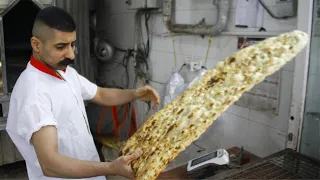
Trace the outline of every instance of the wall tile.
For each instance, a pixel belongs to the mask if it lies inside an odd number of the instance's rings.
[[[260,157],[264,157],[276,152],[277,152],[285,148],[285,135],[283,132],[273,129],[261,124],[254,122],[250,122],[248,127],[246,139],[247,145],[247,149],[248,147],[249,151],[256,155]]]
[[[225,138],[224,137],[224,129],[225,123],[223,115],[222,115],[218,118],[214,121],[214,122],[202,136],[200,136],[196,142],[197,144],[202,145],[209,151],[211,150],[212,151],[219,148],[222,148],[223,142]]]
[[[227,113],[224,113],[223,118],[224,125],[223,123],[224,132],[223,141],[220,141],[220,145],[225,148],[230,148],[235,146],[239,147],[243,147],[242,146],[246,149],[247,149],[246,143],[248,133],[248,129],[249,121],[246,119]]]
[[[280,99],[279,110],[279,115],[275,115],[271,112],[266,111],[266,112],[251,110],[249,114],[249,119],[256,122],[266,125],[285,132],[287,131],[287,127],[289,118],[289,111],[291,100],[291,92],[293,80],[293,73],[288,71],[282,71],[282,78]]]
[[[196,47],[195,43],[196,41],[196,37],[194,36],[180,36],[175,38],[175,44],[174,44],[176,52],[180,54],[192,56],[194,56],[196,51]]]
[[[293,60],[286,64],[282,69],[282,70],[289,71],[293,72],[294,70],[295,63],[295,59],[293,59]]]
[[[289,31],[293,30],[297,28],[297,20],[296,18],[292,18],[283,20],[276,20],[271,17],[266,11],[264,11],[264,15],[263,24],[264,28],[268,31],[281,31],[279,32]],[[269,7],[270,11],[275,12],[277,12],[276,11],[275,7]]]
[[[213,1],[211,0],[204,0],[197,2],[199,1],[192,1],[180,0],[176,0],[175,9],[176,11],[193,10],[198,10],[213,9],[217,7],[213,5]]]
[[[238,41],[237,37],[233,36],[219,36],[219,43],[218,45],[219,53],[215,54],[217,55],[211,54],[210,53],[210,58],[218,59],[219,60],[223,60],[237,51],[237,45]],[[211,57],[212,56],[214,57]]]
[[[171,37],[156,37],[152,38],[152,50],[157,51],[168,52],[173,53],[173,42]],[[176,44],[175,47],[177,46]]]
[[[196,52],[195,54],[196,56],[205,58],[207,54],[209,43],[209,36],[205,36],[204,38],[198,37],[196,39]],[[216,37],[213,37],[211,43],[209,50],[208,58],[217,59],[215,60],[220,60],[218,56],[219,52],[220,49],[218,47],[219,43],[217,42],[220,42],[220,38]]]
[[[258,112],[234,105],[229,108],[196,142],[205,147],[207,151],[213,150],[219,148],[228,148],[234,146],[243,146],[248,150],[253,153],[260,156],[265,156],[275,152],[284,148],[285,142],[285,134],[289,117],[289,112],[294,64],[292,61],[283,68],[281,90],[280,114],[276,116],[269,112]],[[153,35],[152,38],[150,60],[152,79],[166,84],[171,76],[174,65],[173,47],[171,37],[157,37],[168,30],[164,26],[161,14],[157,15],[152,15],[149,25]],[[107,32],[107,37],[110,42],[120,47],[133,47],[134,11],[128,11],[124,4],[125,0],[116,1],[112,0],[105,0],[104,10],[109,9],[104,17],[106,23],[102,26]],[[216,23],[217,17],[216,7],[212,4],[213,0],[204,0],[200,1],[188,0],[176,0],[174,19],[177,23],[187,23],[185,24],[198,23],[204,16],[208,24]],[[205,58],[208,44],[208,36],[203,38],[199,36],[176,36],[174,48],[175,47],[177,58],[177,67],[181,67],[184,62],[185,56],[192,56]],[[214,36],[210,49],[207,66],[209,68],[214,67],[217,62],[222,60],[237,51],[237,36]],[[263,24],[267,31],[287,31],[296,29],[296,19],[282,20],[277,20],[273,19],[264,11],[263,20]],[[247,29],[238,28],[234,27],[236,0],[231,0],[231,6],[226,31],[236,32],[241,31],[258,31],[255,28]],[[196,155],[197,148],[192,145],[187,150],[182,153],[176,159],[176,164],[182,163],[193,156],[192,154]],[[116,73],[104,73],[107,82],[117,79],[119,83],[121,78],[120,71]],[[146,119],[145,110],[145,106],[140,103],[138,108],[139,116],[142,120]],[[315,94],[316,90],[320,88],[315,81],[316,77],[311,77],[310,83],[313,83],[309,91]],[[162,98],[164,94],[165,85],[154,83],[150,84],[159,91]],[[266,4],[274,11],[275,0],[264,0]],[[313,72],[317,71],[314,65],[313,68]],[[107,67],[112,67],[114,66],[103,65]],[[121,58],[121,56],[117,56],[114,58]],[[317,109],[318,106],[311,106]]]
[[[242,106],[233,105],[231,106],[227,109],[227,111],[228,113],[238,116],[242,118],[249,119],[249,114],[250,110],[248,108],[240,107]]]

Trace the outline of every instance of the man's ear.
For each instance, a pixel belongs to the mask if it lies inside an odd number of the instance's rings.
[[[36,52],[40,52],[40,50],[42,43],[43,42],[39,41],[41,40],[35,37],[32,37],[30,41],[31,43],[32,49]]]

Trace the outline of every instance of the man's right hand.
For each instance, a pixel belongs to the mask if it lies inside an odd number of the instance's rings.
[[[131,167],[131,163],[132,161],[137,159],[141,156],[143,152],[141,150],[137,152],[128,156],[122,156],[118,158],[114,161],[113,160],[112,165],[113,167],[115,172],[114,173],[120,176],[126,177],[132,179],[134,178],[134,173]]]

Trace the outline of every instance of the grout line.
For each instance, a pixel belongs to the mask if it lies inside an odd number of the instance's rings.
[[[292,72],[293,74],[294,70],[292,70],[282,69],[283,72]]]
[[[216,10],[218,9],[214,7],[211,8],[203,9],[195,9],[197,8],[193,9],[174,9],[173,13],[180,12],[184,12],[191,11],[189,12],[196,11],[204,11],[209,10],[207,11]],[[235,8],[233,8],[228,9],[231,10]]]
[[[158,50],[151,50],[152,53],[152,51],[160,53],[173,54],[173,52]],[[289,72],[294,72],[294,70],[282,69],[282,71]],[[178,55],[183,56],[191,56],[193,55],[188,55],[179,53],[175,53]],[[218,60],[216,60],[212,58],[208,58],[208,59],[213,60],[218,62],[223,60],[224,59]],[[205,58],[205,56],[202,56],[194,55],[194,57],[203,58]],[[320,74],[319,75],[320,77]]]
[[[178,55],[177,57],[181,56],[183,58],[184,56],[189,57],[201,58],[205,58],[205,56],[194,55],[190,55],[186,54],[176,53],[176,55]],[[160,51],[156,50],[152,50],[152,51],[160,53],[171,54],[173,55],[173,52]],[[208,57],[208,60],[216,61],[217,64],[218,62],[224,60],[222,59],[223,60],[218,60]],[[177,58],[178,60],[180,59],[178,58]]]
[[[234,113],[226,112],[225,113],[229,114],[242,118],[251,122],[256,122],[254,123],[260,124],[267,127],[281,132],[286,133],[285,131],[278,129],[268,125],[264,124],[263,123],[248,119],[244,117],[242,117]]]

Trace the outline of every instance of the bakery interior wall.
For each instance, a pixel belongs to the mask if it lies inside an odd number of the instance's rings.
[[[291,62],[281,69],[280,97],[278,114],[268,111],[259,111],[235,105],[231,106],[210,128],[206,133],[197,140],[196,144],[206,149],[202,153],[219,148],[229,148],[235,146],[241,147],[261,157],[269,155],[285,148],[286,136],[289,117],[289,110],[293,77],[294,62]],[[176,53],[177,63],[178,68],[184,63],[186,57],[192,57],[205,58],[207,51],[209,36],[202,37],[198,35],[190,36],[175,36],[173,48],[172,37],[158,36],[166,31],[161,13],[152,13],[149,20],[150,36],[150,65],[151,79],[158,82],[150,82],[151,86],[157,89],[163,100],[165,85],[160,83],[166,83],[172,75],[172,70],[174,67],[174,49]],[[135,10],[127,10],[126,0],[97,0],[97,29],[101,36],[104,36],[110,44],[125,49],[134,47],[135,34],[134,27]],[[211,68],[219,61],[237,51],[238,36],[239,32],[248,32],[244,34],[260,37],[257,32],[260,28],[235,28],[236,0],[230,0],[229,18],[224,33],[218,36],[213,36],[206,67]],[[203,18],[210,24],[215,24],[217,17],[217,10],[212,0],[203,0],[199,1],[189,0],[175,0],[174,21],[178,23],[196,24]],[[122,61],[124,53],[116,50],[112,62],[101,63],[99,66],[100,70],[99,74],[100,82],[109,85],[114,85],[121,86],[126,84],[123,74],[125,69],[118,66]],[[297,20],[294,18],[283,20],[274,19],[263,9],[262,25],[267,32],[272,32],[276,34],[283,32],[290,31],[296,28]],[[199,156],[199,147],[192,144],[182,153],[175,160],[174,165],[183,163],[192,158]],[[139,102],[137,106],[138,118],[140,124],[147,119],[147,106]],[[129,88],[132,88],[134,84],[133,59],[128,66],[130,75]],[[276,0],[269,0],[265,1],[270,10],[275,10]],[[151,111],[149,115],[155,112]]]

